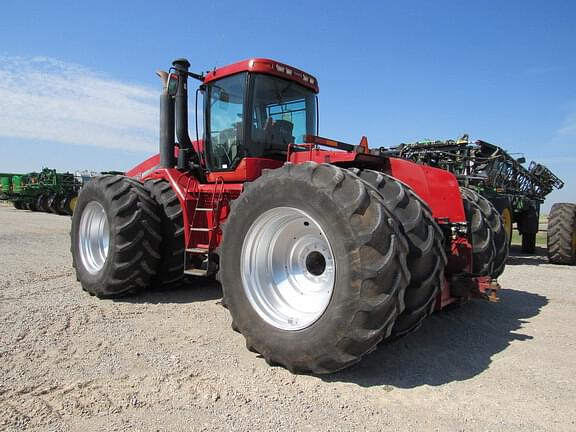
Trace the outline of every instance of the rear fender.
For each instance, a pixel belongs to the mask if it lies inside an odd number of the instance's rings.
[[[387,173],[397,179],[408,185],[428,204],[432,211],[434,218],[439,219],[447,219],[451,222],[466,222],[463,204],[458,182],[455,176],[451,173],[447,171],[427,166],[417,164],[406,160],[394,158],[390,158]]]

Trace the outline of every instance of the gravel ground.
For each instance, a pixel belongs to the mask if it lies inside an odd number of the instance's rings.
[[[541,250],[538,256],[513,255],[502,278],[501,303],[476,302],[431,316],[420,331],[393,344],[382,346],[353,368],[327,377],[295,376],[283,369],[268,366],[258,355],[245,350],[243,337],[231,330],[229,313],[219,304],[221,289],[217,284],[198,279],[170,292],[148,292],[121,300],[99,300],[83,292],[72,271],[68,237],[70,218],[0,207],[0,430],[75,431],[107,430],[176,431],[224,430],[350,430],[575,431],[576,423],[576,267],[549,266]]]

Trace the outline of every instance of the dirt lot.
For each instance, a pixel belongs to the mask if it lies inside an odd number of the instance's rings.
[[[547,265],[545,256],[512,256],[502,279],[501,303],[476,302],[432,316],[418,333],[379,349],[355,367],[328,377],[295,376],[280,368],[267,366],[259,356],[246,350],[242,336],[231,331],[229,314],[219,303],[222,291],[217,284],[199,280],[169,292],[148,292],[119,301],[99,300],[83,292],[73,276],[68,249],[69,218],[0,207],[0,430],[78,431],[99,430],[187,431],[206,430],[403,430],[496,431],[526,430],[575,431],[576,421],[576,268]]]

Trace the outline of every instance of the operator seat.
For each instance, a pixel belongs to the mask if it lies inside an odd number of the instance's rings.
[[[286,152],[289,144],[294,143],[294,138],[292,135],[294,124],[286,120],[277,120],[275,121],[270,118],[266,121],[265,130],[265,137],[266,147],[268,151],[273,153],[282,152]]]

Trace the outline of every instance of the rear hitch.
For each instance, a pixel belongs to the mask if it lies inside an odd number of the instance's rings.
[[[493,279],[488,276],[477,278],[477,284],[476,289],[474,289],[472,293],[474,297],[483,299],[492,302],[496,303],[500,301],[500,299],[497,294],[501,287],[498,282],[497,279]]]

